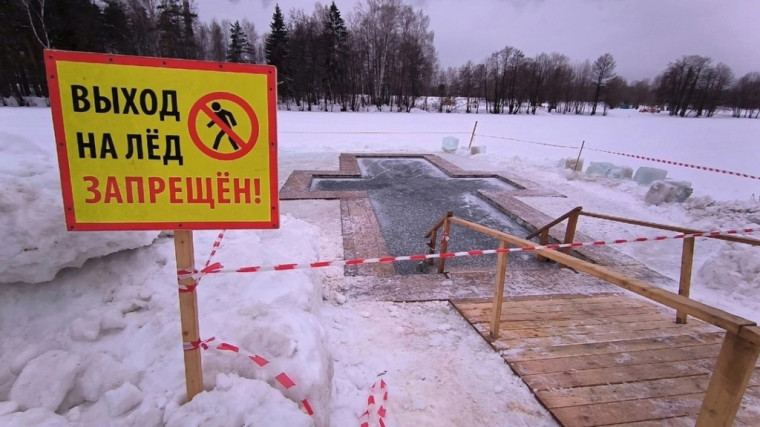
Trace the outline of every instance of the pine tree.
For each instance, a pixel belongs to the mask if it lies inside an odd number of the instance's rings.
[[[328,19],[324,25],[322,37],[322,42],[324,58],[324,64],[327,75],[324,88],[325,96],[334,102],[336,97],[339,98],[344,110],[346,109],[345,96],[347,89],[348,59],[349,55],[348,34],[347,28],[338,8],[333,1],[330,5]]]
[[[104,47],[107,53],[128,54],[136,54],[136,48],[129,42],[133,37],[127,14],[123,5],[119,0],[106,0],[102,14]]]
[[[192,29],[193,21],[198,15],[191,11],[188,2],[184,0],[182,5],[178,0],[161,0],[161,3],[156,7],[159,11],[158,28],[160,35],[160,51],[162,57],[168,57],[192,59],[196,57],[196,48]]]
[[[230,25],[230,39],[227,52],[227,62],[243,62],[243,52],[247,45],[246,37],[238,20]]]
[[[271,32],[267,36],[265,42],[265,54],[267,64],[277,67],[280,87],[280,93],[283,98],[289,96],[289,75],[286,67],[286,63],[288,55],[288,42],[289,36],[285,24],[284,17],[277,3],[275,9],[270,27]]]

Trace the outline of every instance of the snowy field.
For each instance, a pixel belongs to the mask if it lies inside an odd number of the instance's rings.
[[[447,303],[400,304],[352,300],[341,293],[341,268],[203,277],[198,290],[201,335],[215,338],[203,354],[205,391],[186,404],[172,239],[154,232],[68,233],[65,229],[50,110],[46,108],[0,108],[0,336],[0,425],[205,426],[209,425],[358,426],[370,394],[387,409],[386,426],[540,426],[556,424],[523,383]],[[681,119],[617,109],[605,117],[564,115],[508,116],[437,114],[279,112],[279,185],[296,169],[337,170],[340,152],[406,152],[438,154],[466,169],[510,171],[568,196],[520,199],[553,217],[580,205],[591,211],[707,230],[754,227],[760,225],[760,180],[660,164],[591,150],[615,151],[758,175],[760,120],[727,118]],[[280,230],[227,232],[214,259],[233,265],[265,265],[335,259],[343,257],[338,201],[282,201],[283,220]],[[754,320],[760,317],[760,249],[718,241],[697,240],[692,298]],[[652,206],[643,201],[648,188],[626,180],[572,173],[557,166],[561,159],[578,156],[578,150],[523,141],[577,147],[585,140],[584,160],[610,162],[635,169],[641,166],[664,167],[670,178],[692,182],[694,193],[685,203]],[[676,281],[680,266],[680,240],[615,246]],[[662,232],[582,218],[578,231],[603,240],[657,235]],[[466,147],[476,119],[479,123],[474,144],[485,148],[475,156],[464,150],[449,154],[441,151],[442,136],[457,136]],[[196,263],[205,263],[218,232],[195,232]],[[274,378],[284,371],[296,385],[286,390]],[[215,349],[222,341],[239,347],[239,354]],[[264,356],[270,363],[260,368],[246,356]],[[315,414],[308,417],[299,406],[307,399]],[[379,425],[376,414],[369,425]]]

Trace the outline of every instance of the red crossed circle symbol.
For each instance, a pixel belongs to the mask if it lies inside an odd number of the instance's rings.
[[[259,124],[258,119],[253,109],[244,99],[237,95],[227,92],[213,92],[202,97],[191,107],[188,118],[188,128],[191,138],[196,146],[205,154],[215,159],[228,161],[241,158],[250,152],[254,147],[259,135]],[[239,135],[219,117],[216,114],[208,105],[209,103],[220,100],[229,101],[234,103],[241,107],[244,111],[246,116],[251,122],[251,134],[247,141]],[[226,153],[219,152],[206,145],[202,140],[198,132],[197,123],[197,119],[201,112],[207,116],[228,136],[237,143],[240,148],[234,152]]]

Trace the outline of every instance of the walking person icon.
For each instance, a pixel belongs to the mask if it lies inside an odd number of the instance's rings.
[[[211,107],[215,115],[231,129],[233,127],[237,125],[237,123],[233,115],[230,111],[221,108],[220,102],[213,102]],[[220,129],[215,139],[213,147],[214,150],[218,150],[222,139],[225,134],[225,130]],[[239,150],[239,146],[229,134],[228,139],[234,151]],[[215,125],[215,121],[211,120],[206,126],[210,128]]]

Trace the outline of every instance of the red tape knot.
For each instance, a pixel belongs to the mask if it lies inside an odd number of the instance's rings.
[[[205,274],[209,273],[213,273],[217,272],[223,268],[223,266],[220,262],[216,262],[214,263],[209,265],[201,270],[201,272]]]
[[[194,269],[178,269],[177,272],[178,285],[178,289],[180,293],[185,293],[194,292],[197,286],[199,279],[198,270]],[[192,279],[193,284],[184,284],[181,282],[189,278]]]
[[[206,340],[200,340],[189,342],[183,342],[183,351],[192,351],[201,348],[205,350],[209,349],[208,343],[215,340],[215,337],[212,337]]]

